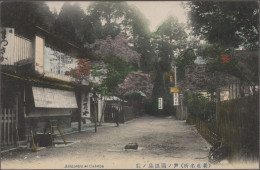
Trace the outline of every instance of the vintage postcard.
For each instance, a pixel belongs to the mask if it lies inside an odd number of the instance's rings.
[[[259,169],[259,14],[259,1],[106,1],[9,1],[5,0],[0,2],[0,33],[1,51],[0,56],[1,132],[1,169]]]

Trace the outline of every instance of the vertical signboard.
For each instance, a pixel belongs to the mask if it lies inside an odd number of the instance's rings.
[[[178,106],[179,104],[179,93],[173,93],[173,104],[174,106]]]
[[[82,118],[90,118],[90,95],[88,94],[84,94],[84,97],[82,103]]]
[[[36,36],[35,39],[35,70],[39,73],[44,73],[44,39],[38,36]]]
[[[161,97],[159,98],[158,99],[158,109],[161,109],[159,110],[163,109],[163,98]]]
[[[14,54],[14,29],[10,28],[0,28],[1,40],[2,40],[1,45],[1,50],[5,49],[4,53],[3,54],[1,53],[3,55],[4,59],[2,63],[0,64],[5,65],[13,65],[14,63],[14,56],[13,58]],[[2,37],[5,33],[5,40],[3,40],[3,37]]]

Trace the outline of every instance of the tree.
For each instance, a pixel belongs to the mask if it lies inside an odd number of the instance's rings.
[[[117,2],[113,1],[108,2],[102,1],[104,2],[92,2],[88,7],[89,14],[92,15],[98,16],[100,20],[104,20],[106,24],[116,23],[118,19],[120,19],[124,14],[124,7],[126,6],[126,2]]]
[[[161,36],[161,38],[167,39],[169,43],[170,43],[178,41],[182,41],[186,39],[187,38],[187,34],[184,29],[185,29],[185,25],[178,22],[178,19],[176,17],[170,16],[159,26],[156,32],[157,34]]]
[[[136,72],[133,72],[127,75],[123,83],[119,84],[115,91],[115,93],[122,97],[128,95],[136,93],[141,93],[141,95],[147,99],[151,99],[152,96],[153,84],[152,80],[149,74],[143,73],[140,71]]]
[[[174,62],[178,69],[177,73],[177,77],[178,81],[180,81],[184,79],[185,75],[185,69],[189,67],[191,65],[193,65],[195,60],[196,60],[197,56],[196,56],[194,51],[192,49],[188,49],[176,58]]]
[[[216,92],[217,88],[229,85],[231,83],[238,82],[238,78],[229,74],[217,71],[211,71],[207,69],[206,65],[197,65],[195,64],[188,67],[185,72],[185,79],[177,84],[181,87],[182,92],[183,91],[205,91],[212,92],[210,93]]]
[[[72,6],[69,2],[65,2],[61,9],[61,10],[54,24],[54,31],[60,35],[68,41],[78,44],[82,44],[84,40],[82,35],[83,35],[84,28],[83,27],[83,20],[84,20],[86,16],[84,12],[81,8],[78,3],[74,3]]]
[[[235,76],[239,79],[244,82],[250,83],[251,84],[258,83],[259,79],[257,74],[258,66],[258,60],[257,51],[251,51],[235,50],[230,48],[228,49],[217,44],[213,44],[205,43],[203,44],[202,44],[198,51],[198,55],[202,56],[204,60],[205,60],[207,64],[207,68],[212,71],[217,71],[229,74]],[[223,54],[227,56],[229,60],[226,63],[223,58]]]
[[[259,6],[257,1],[240,1],[220,2],[208,1],[204,2],[200,1],[193,1],[186,4],[189,11],[189,17],[190,25],[195,35],[203,36],[207,40],[211,43],[216,43],[227,48],[227,47],[231,47],[235,48],[241,45],[247,49],[258,48],[259,24]]]
[[[90,66],[88,59],[78,59],[77,68],[71,70],[65,73],[67,75],[71,75],[73,77],[78,79],[82,81],[84,79],[89,75],[90,75],[91,71],[90,73],[91,64]]]
[[[97,16],[89,15],[87,15],[83,20],[82,27],[83,31],[82,32],[82,36],[81,34],[83,41],[82,39],[83,44],[87,42],[88,43],[94,43],[96,39],[102,39],[103,37],[102,23],[101,22]]]
[[[124,11],[126,4],[127,6],[126,2],[92,2],[88,7],[88,13],[90,17],[94,17],[99,19],[101,23],[104,23],[101,25],[102,29],[102,34],[101,32],[102,37],[99,38],[104,39],[108,36],[114,37],[120,33],[121,31],[120,21],[124,15]]]
[[[164,72],[170,72],[171,70],[171,64],[175,56],[177,59],[177,56],[188,48],[190,48],[187,39],[188,36],[184,29],[186,29],[185,28],[184,24],[179,23],[177,18],[172,16],[170,16],[159,26],[157,30],[154,34],[154,40],[157,44],[157,50],[159,69]]]
[[[197,118],[206,122],[211,121],[211,122],[215,122],[216,120],[216,104],[214,101],[210,100],[209,100],[200,93],[189,93],[185,95],[184,99],[184,103],[187,107],[189,111],[189,113],[192,117]]]
[[[117,89],[118,84],[122,83],[125,79],[128,74],[134,71],[137,71],[137,66],[130,63],[128,63],[120,59],[116,56],[112,55],[110,55],[103,57],[102,60],[105,64],[105,66],[107,70],[106,76],[105,77],[101,84],[96,88],[99,93],[103,95],[116,95],[115,92],[116,87]]]
[[[140,54],[133,50],[128,46],[128,43],[124,36],[122,34],[118,35],[113,39],[109,35],[106,40],[97,40],[92,44],[85,43],[85,47],[88,48],[92,49],[95,54],[103,57],[105,56],[114,55],[118,57],[122,60],[129,63],[138,64],[139,66],[140,60]]]
[[[27,1],[19,2],[11,2],[5,1],[1,3],[1,10],[2,8],[1,15],[1,21],[2,27],[8,27],[15,28],[16,33],[26,36],[30,36],[31,33],[34,32],[34,26],[39,26],[47,30],[51,30],[52,25],[54,21],[54,18],[48,7],[45,3],[46,2],[34,2],[30,1],[26,2]]]
[[[133,5],[129,5],[125,2],[92,2],[88,8],[89,14],[90,16],[94,16],[98,17],[103,24],[102,27],[102,39],[104,39],[108,36],[115,37],[119,34],[123,34],[129,40],[128,43],[132,45],[132,49],[136,51],[141,54],[140,67],[142,71],[148,72],[154,69],[153,64],[154,66],[155,59],[150,41],[150,31],[148,25],[148,21],[140,11]]]

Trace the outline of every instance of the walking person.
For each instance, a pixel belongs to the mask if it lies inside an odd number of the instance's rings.
[[[117,128],[119,125],[119,110],[115,107],[112,108],[114,120],[116,124]]]

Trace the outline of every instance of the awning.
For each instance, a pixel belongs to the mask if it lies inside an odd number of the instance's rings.
[[[35,107],[45,108],[78,108],[75,95],[75,92],[71,91],[62,90],[46,88],[41,87],[37,87],[33,86],[32,88],[34,100]]]
[[[72,89],[76,88],[74,86],[62,81],[52,81],[45,79],[34,77],[25,76],[19,75],[12,73],[1,72],[3,75],[14,78],[15,79],[21,80],[22,81],[29,82],[34,85],[36,84],[39,85],[55,87],[60,87],[66,89]]]

